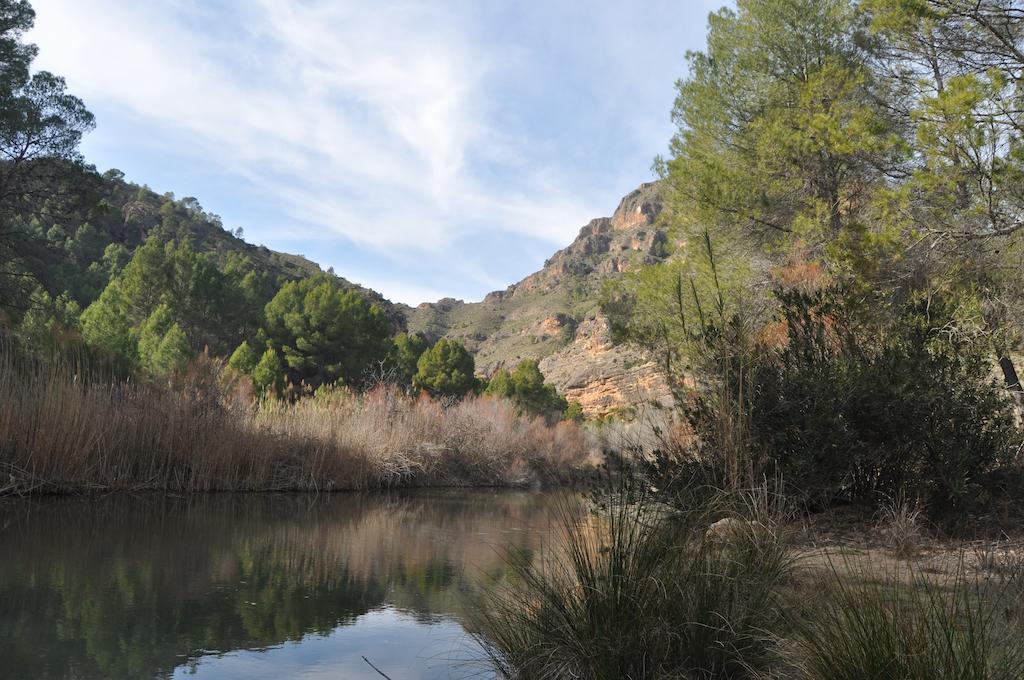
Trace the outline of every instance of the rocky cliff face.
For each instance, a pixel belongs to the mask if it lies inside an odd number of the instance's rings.
[[[538,359],[544,375],[570,400],[579,401],[589,415],[601,415],[646,401],[670,402],[669,390],[657,372],[656,366],[637,351],[612,345],[608,323],[599,309],[598,298],[605,281],[635,267],[659,262],[668,254],[667,234],[657,221],[662,209],[658,183],[647,183],[624,197],[611,217],[596,218],[582,228],[573,243],[553,255],[541,270],[502,291],[492,292],[477,304],[447,299],[406,309],[409,330],[460,340],[475,354],[478,369],[488,375],[501,366],[511,366],[524,358]]]

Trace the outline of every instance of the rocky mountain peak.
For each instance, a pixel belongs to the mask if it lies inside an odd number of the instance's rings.
[[[624,197],[610,219],[611,226],[616,230],[631,229],[640,226],[653,226],[664,207],[658,193],[659,182],[652,182],[644,184]]]
[[[644,401],[668,399],[668,390],[651,362],[634,350],[612,345],[608,324],[600,310],[599,297],[605,281],[636,267],[659,262],[668,254],[668,238],[658,219],[663,209],[658,181],[644,184],[624,197],[610,217],[595,218],[581,228],[575,240],[546,261],[542,269],[504,290],[490,293],[478,304],[446,299],[408,310],[409,330],[457,339],[475,354],[478,369],[487,374],[526,358],[538,359],[545,375],[568,399],[579,401],[589,414],[600,415]]]

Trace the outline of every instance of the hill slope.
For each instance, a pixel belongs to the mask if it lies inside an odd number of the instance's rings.
[[[189,197],[176,199],[173,194],[159,194],[149,188],[126,181],[120,171],[112,170],[100,175],[89,172],[77,176],[66,192],[74,197],[76,208],[63,215],[57,224],[41,223],[34,227],[45,239],[50,252],[42,254],[43,266],[38,273],[47,289],[55,294],[66,290],[84,308],[99,295],[108,278],[104,256],[109,246],[122,247],[129,257],[154,231],[159,231],[162,238],[188,241],[197,252],[211,255],[222,264],[231,257],[241,258],[248,270],[268,275],[279,283],[323,273],[320,266],[302,256],[280,252],[245,242],[240,235],[225,229],[218,216],[205,212],[196,199]],[[404,328],[404,315],[379,293],[337,277],[343,287],[355,290],[381,308],[396,329]]]
[[[606,281],[629,269],[661,261],[668,251],[666,233],[657,222],[662,209],[657,183],[648,183],[624,197],[612,216],[590,220],[570,245],[554,254],[541,270],[502,291],[490,293],[482,302],[468,303],[448,298],[414,308],[389,302],[381,294],[339,278],[343,286],[354,289],[383,310],[394,328],[422,332],[432,339],[446,337],[460,341],[475,354],[478,370],[486,375],[526,358],[537,359],[545,376],[566,398],[580,402],[588,414],[601,415],[648,400],[667,401],[669,392],[652,363],[635,350],[612,345],[608,323],[599,308],[600,292]],[[218,216],[205,212],[194,198],[178,198],[127,182],[117,170],[101,175],[91,175],[89,196],[83,196],[82,208],[54,227],[37,226],[53,249],[51,266],[45,267],[49,291],[68,291],[83,308],[98,297],[109,278],[111,245],[128,257],[156,231],[161,239],[187,240],[196,252],[212,256],[224,266],[241,263],[244,270],[269,275],[277,284],[321,273],[319,265],[305,258],[250,244],[224,228]]]
[[[601,415],[648,400],[667,401],[669,391],[652,364],[635,350],[612,345],[607,319],[600,312],[598,300],[605,281],[629,269],[661,261],[667,252],[667,233],[657,224],[662,208],[657,183],[647,183],[623,198],[611,217],[596,218],[583,227],[572,244],[554,254],[539,271],[502,291],[489,293],[482,302],[468,303],[450,298],[405,309],[409,330],[422,332],[432,338],[443,336],[461,341],[475,354],[478,369],[488,375],[503,366],[510,366],[524,358],[538,359],[545,376],[570,400],[579,401],[589,415]]]

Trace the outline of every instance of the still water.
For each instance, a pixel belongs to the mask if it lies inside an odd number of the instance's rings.
[[[558,530],[552,515],[565,496],[524,492],[448,490],[392,494],[152,496],[0,501],[0,678],[246,678],[381,678],[363,659],[364,655],[393,680],[490,677],[477,646],[466,632],[466,611],[482,584],[507,578],[503,557],[508,548],[538,551]]]

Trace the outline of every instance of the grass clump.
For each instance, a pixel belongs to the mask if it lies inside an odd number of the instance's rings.
[[[831,564],[832,597],[816,602],[814,608],[797,627],[789,650],[796,676],[810,680],[862,680],[866,679],[917,680],[1009,680],[1024,677],[1024,640],[1016,623],[1007,618],[1002,595],[967,577],[961,568],[951,577],[940,579],[911,570],[879,582],[864,570]]]
[[[923,539],[922,512],[919,505],[910,501],[904,497],[898,497],[885,502],[876,514],[876,528],[888,546],[897,557],[908,559],[917,554]]]
[[[561,542],[536,560],[525,554],[512,554],[509,563],[514,576],[509,587],[491,590],[476,611],[477,636],[500,675],[510,678],[587,678],[602,679],[683,678],[750,678],[768,666],[773,653],[770,633],[782,613],[777,587],[791,564],[776,525],[767,518],[753,523],[737,517],[737,530],[717,534],[707,529],[727,508],[719,501],[682,513],[661,504],[645,488],[634,485],[616,492],[592,517],[564,512]]]

